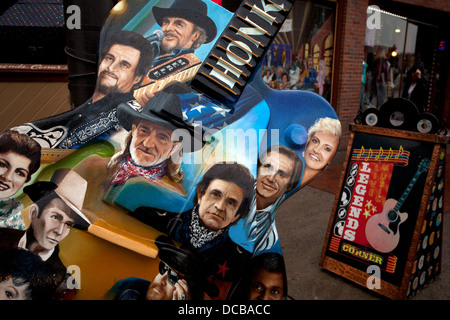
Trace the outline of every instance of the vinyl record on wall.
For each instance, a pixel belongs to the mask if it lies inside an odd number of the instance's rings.
[[[418,132],[428,134],[436,134],[439,128],[439,121],[437,117],[431,113],[424,112],[424,113],[419,114],[419,115],[416,122],[416,128]]]
[[[370,126],[380,126],[380,113],[378,109],[376,108],[369,108],[363,112],[361,122],[362,120],[362,124]]]
[[[383,126],[390,128],[402,130],[416,131],[416,123],[419,112],[415,104],[407,99],[401,98],[395,98],[383,104],[380,108],[380,112],[382,120]]]

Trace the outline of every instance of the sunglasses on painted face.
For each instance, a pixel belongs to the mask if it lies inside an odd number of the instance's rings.
[[[167,264],[162,261],[161,261],[159,265],[159,272],[162,276],[163,275],[167,272],[167,276],[168,282],[170,285],[175,286],[175,285],[181,277],[178,274],[178,273],[171,269]]]

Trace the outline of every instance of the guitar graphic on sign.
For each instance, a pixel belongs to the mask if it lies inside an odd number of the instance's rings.
[[[394,199],[387,199],[384,204],[382,212],[370,218],[367,222],[365,230],[366,239],[373,248],[380,252],[385,253],[390,252],[396,248],[399,242],[400,237],[399,228],[400,224],[404,222],[408,217],[408,213],[400,212],[399,211],[420,175],[428,170],[430,162],[430,159],[423,159],[419,164],[418,169],[413,178],[398,201]]]

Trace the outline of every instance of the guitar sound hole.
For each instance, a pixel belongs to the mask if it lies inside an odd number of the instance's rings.
[[[393,222],[393,221],[397,220],[398,216],[397,212],[393,210],[389,211],[389,212],[387,216],[389,220]]]

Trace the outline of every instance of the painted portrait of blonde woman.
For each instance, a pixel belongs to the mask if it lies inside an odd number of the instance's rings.
[[[326,117],[317,120],[313,126],[308,131],[308,138],[304,154],[304,160],[305,162],[304,171],[301,183],[301,188],[310,182],[322,172],[331,162],[337,152],[342,131],[341,124],[339,120]]]

